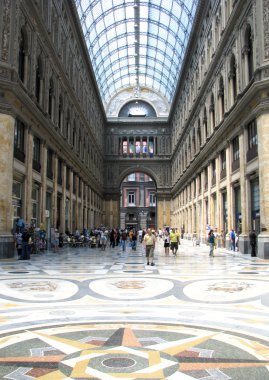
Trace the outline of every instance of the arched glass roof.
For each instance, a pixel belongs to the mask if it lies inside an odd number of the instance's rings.
[[[96,78],[105,107],[116,94],[125,87],[134,88],[134,97],[139,97],[140,86],[146,87],[159,93],[171,103],[174,95],[186,47],[197,7],[198,0],[75,0],[78,13]]]

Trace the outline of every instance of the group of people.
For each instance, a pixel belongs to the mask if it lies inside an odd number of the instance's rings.
[[[164,241],[165,256],[169,256],[170,248],[174,257],[175,256],[177,255],[178,247],[180,244],[180,234],[177,229],[173,228],[172,229],[166,228],[165,229],[162,236],[162,237]]]
[[[217,245],[216,236],[212,228],[209,232],[208,234],[207,241],[210,247],[210,249],[209,256],[214,257],[214,249]],[[238,236],[233,228],[232,228],[229,234],[230,244],[230,250],[234,252],[239,249],[238,248]],[[250,231],[249,232],[249,239],[251,250],[251,257],[255,257],[256,255],[257,236],[254,230]]]
[[[166,227],[162,230],[155,231],[149,228],[147,230],[143,229],[137,231],[133,228],[127,229],[101,227],[90,231],[83,229],[82,235],[77,228],[73,236],[79,240],[82,236],[87,238],[94,237],[98,246],[104,251],[109,244],[110,249],[121,245],[122,251],[126,251],[127,243],[135,251],[137,246],[137,241],[143,244],[146,253],[147,265],[154,265],[154,251],[157,238],[162,239],[164,248],[165,256],[169,255],[171,249],[173,256],[177,256],[178,248],[180,244],[180,238],[182,234],[175,228]],[[33,239],[34,234],[38,236],[38,240],[42,246],[46,247],[46,232],[42,224],[39,229],[32,225],[28,228],[21,217],[16,224],[15,242],[19,260],[29,260],[32,249]],[[208,231],[207,242],[210,247],[209,256],[213,257],[217,242],[218,237],[212,228]],[[53,251],[57,252],[62,243],[64,234],[60,234],[58,230],[54,229],[51,239]],[[252,257],[256,257],[257,241],[257,236],[254,230],[249,232],[249,239]],[[230,250],[236,251],[238,243],[238,237],[233,228],[229,233],[230,245]],[[66,233],[69,237],[70,234],[67,230]]]
[[[38,229],[33,223],[29,227],[22,218],[19,218],[17,222],[14,236],[15,246],[17,250],[18,258],[20,260],[30,260],[31,253],[42,250],[46,249],[46,232],[42,223]]]

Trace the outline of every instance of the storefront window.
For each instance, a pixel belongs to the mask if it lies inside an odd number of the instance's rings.
[[[13,215],[15,220],[16,219],[19,217],[22,217],[22,185],[20,182],[14,181],[13,180],[12,197],[12,202],[14,211]]]
[[[235,212],[235,224],[234,228],[237,233],[240,234],[241,232],[241,225],[242,221],[241,210],[241,194],[240,187],[235,187],[234,190],[234,194]]]
[[[39,189],[37,188],[33,188],[32,191],[32,224],[33,224],[37,227],[39,224]]]
[[[251,181],[250,185],[251,191],[251,210],[252,228],[256,233],[260,233],[260,196],[259,185],[259,181],[260,180],[256,179],[252,181]]]

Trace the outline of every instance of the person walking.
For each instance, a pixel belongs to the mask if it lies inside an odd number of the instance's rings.
[[[105,231],[101,231],[100,240],[101,250],[104,251],[105,251],[107,242],[107,237],[105,233]]]
[[[60,235],[58,229],[55,229],[54,235],[54,239],[53,252],[58,252],[59,250],[59,241]]]
[[[29,241],[31,237],[29,232],[28,229],[24,229],[22,235],[22,250],[20,260],[30,260],[30,252]]]
[[[177,254],[178,249],[178,245],[180,241],[180,237],[179,233],[174,229],[176,228],[172,228],[172,231],[170,233],[170,243],[172,252],[175,257]]]
[[[250,230],[249,237],[251,249],[251,257],[256,257],[256,248],[257,240],[257,236],[254,230],[252,230],[251,232]]]
[[[169,256],[170,242],[170,238],[169,234],[167,230],[165,230],[163,239],[164,241],[165,256]]]
[[[156,239],[155,235],[153,234],[150,228],[148,228],[143,240],[144,245],[145,245],[146,252],[147,264],[148,265],[154,266],[154,251],[155,247]]]
[[[234,229],[231,229],[230,236],[231,250],[235,252],[236,248],[236,235]]]
[[[209,256],[210,256],[214,257],[214,253],[215,241],[215,236],[213,230],[211,229],[208,236],[208,242],[210,247],[210,251]]]
[[[18,259],[21,259],[22,249],[22,234],[23,233],[20,232],[16,233],[15,237],[16,249],[17,249]]]
[[[134,229],[134,232],[132,238],[132,250],[136,250],[137,242],[137,233]]]

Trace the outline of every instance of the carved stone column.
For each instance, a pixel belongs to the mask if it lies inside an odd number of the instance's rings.
[[[215,211],[216,213],[217,227],[219,235],[221,231],[221,214],[220,210],[221,208],[220,204],[221,200],[220,191],[220,160],[219,153],[218,156],[216,158],[216,202],[215,204],[217,209]],[[220,241],[219,239],[219,243],[220,245]]]
[[[84,227],[88,229],[89,225],[88,224],[88,185],[85,184],[84,192],[85,194],[84,211],[84,218],[83,223]]]
[[[65,221],[66,203],[66,165],[63,161],[62,166],[62,194],[61,209],[60,211],[61,215],[60,220],[61,221],[60,225],[60,229],[59,229],[61,233],[64,233],[66,228],[65,227]]]
[[[79,220],[80,230],[82,231],[85,226],[84,223],[84,184],[83,180],[80,180],[81,182],[80,186],[81,190],[81,202],[79,206],[80,210]]]
[[[75,229],[79,228],[79,211],[78,206],[79,188],[79,177],[78,174],[75,178],[75,215],[73,215],[74,220],[75,224],[74,227]]]
[[[226,184],[227,190],[227,230],[228,232],[226,238],[226,248],[229,249],[230,247],[230,242],[229,233],[231,229],[232,227],[233,229],[233,214],[232,195],[231,174],[232,170],[231,151],[231,147],[230,143],[229,143],[226,150],[226,164],[227,186]]]
[[[157,191],[156,195],[157,207],[157,228],[161,228],[164,226],[169,226],[171,221],[171,200],[170,195],[166,194],[158,193]]]
[[[30,130],[26,128],[26,135],[25,133],[26,141],[26,156],[25,165],[26,169],[25,184],[25,221],[30,225],[31,220],[32,216],[32,193],[33,171],[33,136]]]
[[[115,190],[116,191],[113,191],[109,194],[105,196],[104,203],[104,213],[103,220],[105,225],[108,226],[114,227],[121,226],[122,229],[124,227],[123,224],[125,225],[125,214],[123,215],[119,213],[120,209],[120,197],[119,193]]]
[[[52,227],[56,228],[57,220],[57,199],[58,181],[58,158],[55,153],[53,159],[53,184],[52,203]]]
[[[42,164],[41,169],[41,199],[40,204],[41,218],[41,222],[45,227],[46,225],[46,217],[45,213],[46,209],[46,201],[47,181],[47,149],[46,145],[42,142],[41,151],[41,160]]]
[[[258,147],[259,163],[259,175],[260,197],[260,211],[261,227],[261,231],[258,237],[258,255],[260,258],[269,259],[269,185],[268,187],[269,181],[269,137],[268,130],[269,118],[269,114],[264,114],[257,118]]]
[[[205,242],[206,238],[206,234],[205,233],[206,229],[206,225],[205,206],[205,198],[204,194],[205,190],[205,173],[204,169],[201,173],[201,199],[200,212],[201,210],[200,217],[200,221],[199,219],[200,225],[200,240],[201,242]]]
[[[69,211],[68,225],[68,229],[71,233],[75,232],[73,230],[73,188],[74,174],[72,170],[69,171],[70,179],[70,191],[69,189],[70,194]]]
[[[246,142],[245,144],[246,138],[246,130],[243,130],[239,137],[240,161],[240,181],[241,203],[241,233],[238,242],[239,247],[239,251],[243,253],[248,253],[249,240],[248,235],[249,234],[248,229],[249,224],[248,223],[248,215],[247,194],[247,190],[246,167]]]
[[[12,203],[12,185],[13,179],[12,175],[13,169],[13,152],[14,130],[14,126],[15,122],[14,118],[8,115],[0,114],[0,160],[1,164],[0,169],[1,176],[0,187],[0,258],[9,258],[14,256],[14,243],[12,233],[11,235],[13,210]]]

